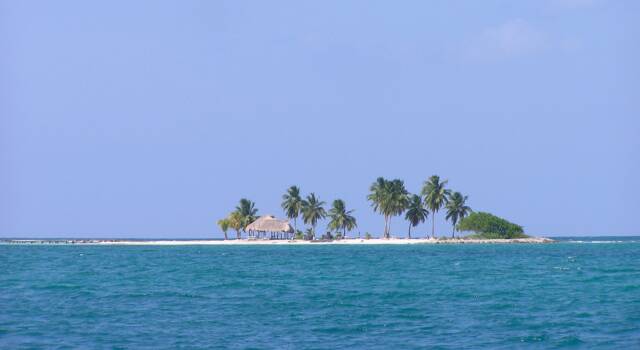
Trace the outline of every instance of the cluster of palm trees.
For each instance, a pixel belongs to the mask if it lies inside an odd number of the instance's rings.
[[[297,218],[302,215],[303,222],[311,226],[308,232],[310,239],[314,239],[316,228],[318,221],[329,216],[330,220],[328,227],[330,231],[341,232],[342,237],[345,237],[347,232],[352,230],[358,226],[355,218],[352,214],[353,210],[347,210],[344,200],[338,199],[334,200],[331,208],[328,213],[324,208],[325,202],[321,201],[316,197],[315,193],[311,193],[303,199],[297,186],[290,186],[282,197],[282,201],[281,205],[287,217],[294,220],[294,229],[297,233]]]
[[[435,214],[444,207],[447,213],[445,218],[451,221],[453,226],[452,237],[455,236],[456,225],[458,221],[466,216],[472,211],[470,207],[466,205],[467,196],[463,196],[460,192],[453,192],[445,187],[448,182],[447,180],[441,181],[439,176],[433,174],[424,184],[420,195],[410,194],[406,189],[402,180],[397,179],[389,180],[379,177],[370,187],[370,193],[367,197],[375,211],[383,215],[385,224],[383,235],[386,239],[390,237],[390,221],[392,217],[405,213],[405,218],[409,223],[409,230],[408,235],[411,239],[411,228],[427,220],[429,213],[432,218],[432,228],[431,237],[435,237]]]
[[[242,231],[243,233],[247,225],[248,225],[257,219],[257,214],[258,210],[255,206],[255,203],[243,197],[236,208],[227,217],[220,219],[217,223],[220,228],[223,232],[225,240],[228,240],[227,232],[230,228],[236,231],[236,238],[240,240]]]
[[[338,199],[334,200],[331,207],[328,212],[324,208],[325,202],[319,200],[315,193],[311,193],[303,199],[297,186],[291,186],[283,196],[281,205],[284,211],[286,216],[294,221],[294,229],[297,233],[297,219],[301,216],[305,225],[311,225],[307,232],[307,236],[310,240],[315,238],[316,228],[319,221],[324,219],[328,216],[330,220],[328,225],[328,229],[334,232],[340,232],[341,237],[345,237],[347,232],[351,231],[357,227],[357,223],[355,218],[352,214],[354,210],[347,210],[344,200]],[[218,225],[223,232],[225,240],[228,239],[227,233],[229,229],[235,230],[237,239],[241,238],[242,233],[248,225],[257,219],[257,214],[258,210],[253,202],[243,198],[235,209],[223,219],[218,220]]]
[[[406,189],[403,181],[398,179],[390,180],[380,177],[370,186],[370,192],[367,198],[371,203],[373,210],[384,216],[384,238],[389,238],[391,230],[391,219],[404,213],[404,217],[409,223],[408,237],[411,238],[411,229],[426,221],[431,213],[432,223],[431,237],[435,237],[435,216],[443,207],[446,211],[446,219],[453,224],[452,237],[456,236],[456,223],[473,211],[466,203],[468,197],[446,188],[447,180],[441,181],[439,176],[434,175],[424,182],[420,195],[409,193]],[[354,210],[347,210],[345,203],[341,198],[334,200],[328,212],[324,209],[325,202],[312,193],[303,198],[297,186],[290,186],[282,197],[281,206],[288,218],[294,220],[294,230],[298,233],[297,224],[298,219],[301,215],[304,224],[311,226],[307,231],[307,237],[314,240],[317,225],[319,221],[329,217],[328,230],[338,233],[343,237],[350,231],[357,227],[356,219],[352,214]],[[235,230],[237,238],[241,238],[241,234],[249,224],[257,219],[257,210],[253,202],[243,198],[233,212],[217,222],[227,240],[227,231],[231,229]]]

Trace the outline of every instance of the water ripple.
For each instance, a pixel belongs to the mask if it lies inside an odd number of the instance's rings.
[[[449,246],[222,246],[192,247],[36,246],[0,245],[0,312],[0,348],[107,348],[334,349],[419,349],[430,347],[454,349],[501,348],[640,348],[640,244],[479,245]]]

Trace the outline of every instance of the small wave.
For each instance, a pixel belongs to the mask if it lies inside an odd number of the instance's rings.
[[[65,283],[55,283],[51,284],[48,284],[36,287],[37,289],[46,290],[66,290],[81,289],[82,287],[81,285]]]
[[[590,244],[609,244],[630,243],[639,243],[640,241],[636,240],[593,240],[589,241],[579,240],[569,240],[568,243]]]

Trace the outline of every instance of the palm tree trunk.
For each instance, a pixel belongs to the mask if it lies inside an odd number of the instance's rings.
[[[226,231],[222,232],[224,233],[224,240],[225,240],[229,239],[227,237],[227,232]]]
[[[297,217],[298,216],[294,217],[294,231],[297,232]]]
[[[452,238],[455,238],[455,223],[452,227]]]
[[[389,223],[387,226],[387,238],[391,238],[391,217],[388,218],[390,219],[386,219],[390,222]]]
[[[412,226],[410,222],[409,224],[408,237],[410,240],[411,238],[411,226]]]
[[[386,237],[387,225],[387,219],[385,215],[384,218],[385,223],[383,233],[383,237]]]
[[[435,238],[435,211],[432,215],[432,238]]]
[[[383,233],[383,238],[386,238],[387,228],[387,217],[388,216],[384,215],[384,223],[385,221]]]
[[[385,215],[385,229],[383,235],[384,238],[388,238],[389,232],[389,219],[388,215]]]

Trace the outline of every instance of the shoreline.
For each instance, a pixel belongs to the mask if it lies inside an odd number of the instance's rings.
[[[31,244],[52,245],[146,245],[168,246],[189,245],[303,245],[404,245],[427,244],[535,244],[553,243],[557,241],[544,237],[528,237],[530,238],[507,239],[475,239],[451,238],[443,239],[421,238],[410,239],[404,238],[391,238],[387,239],[379,238],[364,239],[358,238],[349,238],[340,240],[326,241],[282,240],[255,239],[209,240],[155,240],[107,239],[20,239],[0,240],[3,244],[12,244],[27,245]]]

